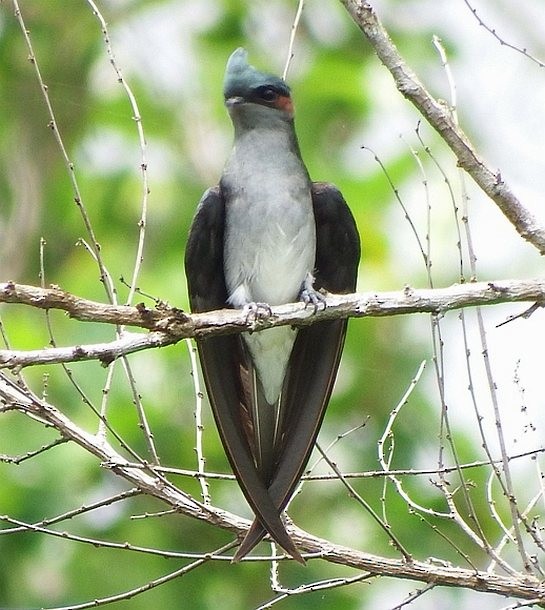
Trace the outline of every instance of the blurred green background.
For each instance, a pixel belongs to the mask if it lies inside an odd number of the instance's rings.
[[[180,308],[188,307],[182,260],[189,224],[203,190],[217,181],[231,142],[231,127],[222,103],[221,85],[226,59],[235,47],[245,45],[255,66],[271,72],[282,73],[296,1],[113,0],[99,4],[108,25],[116,61],[136,96],[146,137],[150,194],[143,264],[138,283],[141,290]],[[288,78],[296,105],[296,124],[303,156],[313,179],[333,182],[341,189],[357,220],[364,248],[358,288],[363,291],[426,285],[425,268],[410,229],[381,169],[363,145],[376,148],[396,186],[410,183],[415,191],[413,214],[422,239],[425,235],[426,201],[417,163],[399,133],[406,133],[414,146],[417,115],[397,96],[388,78],[339,2],[307,2],[297,34],[294,57]],[[52,0],[20,2],[55,115],[105,262],[123,303],[129,291],[119,278],[130,279],[134,265],[142,204],[141,153],[131,108],[110,64],[99,24],[87,2]],[[40,238],[44,239],[45,280],[85,298],[107,300],[96,263],[79,240],[89,241],[71,186],[70,177],[52,133],[44,102],[11,2],[2,3],[0,13],[0,280],[39,284]],[[388,417],[424,358],[430,358],[429,322],[423,317],[408,321],[395,318],[352,320],[337,386],[319,439],[323,448],[341,434],[365,421],[367,425],[339,441],[329,453],[344,472],[377,469],[377,443]],[[181,567],[185,561],[95,547],[35,533],[0,535],[0,608],[60,607],[125,591]],[[40,521],[126,489],[125,484],[74,445],[62,445],[18,466],[0,462],[0,513],[28,522]],[[163,465],[195,469],[194,393],[186,346],[182,344],[129,357]],[[135,520],[130,517],[164,509],[158,502],[139,496],[61,524],[59,528],[84,536],[163,549],[208,552],[229,541],[232,535],[178,515]],[[213,563],[116,606],[120,608],[254,608],[272,598],[267,563]],[[296,523],[314,534],[376,554],[398,557],[385,535],[337,481],[306,483],[289,511]],[[395,428],[395,468],[436,465],[440,412],[430,360],[424,386],[419,385]],[[457,552],[416,516],[410,515],[404,502],[387,486],[387,515],[396,535],[419,560],[433,555],[446,561],[461,562]],[[294,596],[278,604],[282,608],[379,608],[378,599],[400,601],[413,586],[409,583],[388,597],[388,584],[378,582]],[[38,367],[23,373],[35,390],[92,433],[98,421],[60,367]],[[445,97],[448,91],[426,19],[410,21],[389,16],[390,32],[411,62],[430,69],[430,79]],[[142,456],[149,459],[123,369],[118,364],[109,396],[109,418],[116,431]],[[50,343],[43,312],[24,307],[2,306],[0,315],[10,346],[21,349],[39,348]],[[18,414],[6,413],[0,419],[0,454],[21,455],[55,439],[55,434]],[[436,281],[443,285],[459,280],[455,226],[445,219],[453,211],[445,189],[439,198]],[[112,327],[72,322],[57,311],[50,316],[56,344],[67,345],[112,340]],[[356,572],[314,560],[305,569],[291,564],[281,568],[282,584],[292,586]],[[100,407],[107,371],[96,363],[80,363],[68,367],[91,403]],[[250,517],[234,482],[210,482],[213,504]],[[208,470],[230,472],[206,406],[204,442]],[[439,491],[424,477],[406,484],[427,507],[445,510]],[[381,479],[360,479],[353,486],[381,513]],[[456,435],[460,460],[471,460],[480,455],[463,427]],[[483,556],[463,538],[456,543],[478,564]],[[174,478],[181,488],[199,497],[199,487],[190,479]],[[459,593],[444,593],[442,608],[459,607]],[[444,43],[456,62],[458,42],[444,30]],[[457,538],[453,525],[437,521],[444,535]],[[486,472],[475,471],[471,476],[476,487],[485,480]],[[428,144],[438,146],[437,139],[422,127]],[[483,527],[493,538],[498,529],[484,522]],[[475,494],[476,507],[484,506],[483,494]],[[389,2],[390,10],[404,3]]]

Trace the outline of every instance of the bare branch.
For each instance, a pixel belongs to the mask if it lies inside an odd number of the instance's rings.
[[[102,464],[107,464],[112,471],[135,487],[174,508],[181,513],[233,532],[240,535],[248,529],[250,522],[226,511],[210,506],[205,506],[167,481],[151,466],[135,468],[102,438],[88,433],[77,426],[55,407],[26,390],[20,388],[8,377],[0,372],[0,402],[12,408],[34,416],[57,429],[64,436],[98,458]],[[525,600],[539,600],[535,603],[545,603],[545,585],[536,578],[528,575],[518,577],[513,575],[506,576],[420,561],[387,558],[338,545],[311,535],[293,526],[289,526],[290,533],[297,545],[312,557],[320,558],[330,562],[356,568],[370,574],[382,575],[446,586],[457,586],[479,591],[499,594]],[[205,559],[214,559],[214,554],[207,554]]]
[[[545,229],[531,213],[522,204],[503,180],[499,172],[491,170],[477,152],[465,133],[456,123],[450,115],[450,111],[436,100],[426,89],[412,70],[408,67],[377,16],[370,3],[362,0],[340,0],[374,49],[381,62],[390,72],[400,93],[410,101],[440,135],[456,156],[459,166],[468,172],[481,189],[493,200],[521,236],[537,248],[541,254],[545,254]]]
[[[11,282],[0,283],[0,302],[23,304],[42,309],[56,309],[64,311],[72,318],[82,321],[104,323],[118,325],[136,326],[152,330],[163,317],[160,311],[147,309],[143,306],[106,305],[102,303],[81,298],[64,291],[53,285],[48,288],[40,288],[28,285],[15,284]],[[171,314],[175,314],[177,310],[169,310]]]
[[[481,27],[482,27],[498,41],[500,45],[508,48],[522,55],[533,62],[541,68],[545,68],[545,63],[535,56],[530,53],[526,48],[522,48],[508,41],[497,33],[496,29],[488,25],[480,16],[475,7],[473,7],[469,0],[464,0],[464,2]]]
[[[402,291],[340,295],[328,295],[325,308],[315,312],[301,303],[271,307],[272,315],[250,321],[244,311],[231,309],[195,314],[187,314],[179,309],[163,306],[157,309],[149,309],[142,305],[132,306],[110,305],[79,298],[58,288],[41,288],[9,282],[0,284],[0,302],[22,304],[43,309],[57,309],[67,312],[70,317],[82,321],[141,327],[153,331],[147,334],[123,332],[118,339],[105,343],[24,351],[14,350],[0,350],[0,367],[9,368],[99,359],[105,365],[124,355],[147,349],[172,345],[186,338],[204,338],[212,335],[261,330],[282,325],[305,326],[319,321],[352,317],[377,317],[419,313],[443,314],[448,311],[467,307],[515,302],[541,302],[545,300],[545,279],[507,280],[460,284],[438,289],[414,289],[407,287]]]

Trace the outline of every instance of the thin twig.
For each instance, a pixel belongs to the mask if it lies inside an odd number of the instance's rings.
[[[479,15],[476,8],[474,8],[468,0],[464,0],[464,2],[481,27],[482,27],[494,37],[500,44],[502,46],[506,47],[519,53],[536,64],[541,68],[545,68],[545,63],[530,53],[526,48],[522,48],[508,41],[497,33],[496,29],[488,25]]]
[[[130,289],[126,302],[127,306],[132,303],[136,290],[138,278],[143,260],[143,256],[147,218],[148,198],[150,193],[147,170],[148,166],[146,151],[147,147],[141,115],[137,101],[116,60],[111,43],[106,21],[102,14],[93,0],[87,0],[95,16],[99,21],[109,61],[117,77],[117,81],[124,89],[133,113],[132,118],[136,125],[140,149],[140,166],[142,186],[141,207],[141,215],[138,223],[139,231],[139,236],[132,277],[130,283]]]
[[[290,36],[288,48],[288,52],[285,66],[282,77],[285,82],[291,62],[294,55],[294,47],[296,34],[298,29],[304,6],[305,0],[299,0],[297,9],[292,26],[290,32]]]
[[[317,442],[316,447],[330,468],[332,468],[342,483],[349,492],[351,497],[355,499],[366,511],[388,536],[392,544],[401,554],[405,561],[411,561],[412,557],[399,540],[393,533],[389,525],[382,520],[372,507],[354,488],[344,477],[342,473],[335,463],[332,461]]]
[[[203,501],[205,505],[210,505],[211,501],[208,482],[205,473],[206,460],[204,456],[203,445],[203,430],[204,430],[202,418],[203,393],[200,386],[196,350],[190,339],[186,339],[186,345],[190,359],[191,367],[191,374],[193,382],[195,394],[195,408],[194,412],[195,422],[196,445],[195,449],[197,457],[197,475],[201,488],[201,493]]]
[[[479,468],[492,465],[489,460],[477,460],[472,462],[464,463],[453,466],[444,466],[440,472],[437,468],[421,469],[407,469],[373,470],[361,472],[347,472],[342,475],[348,479],[383,478],[391,476],[425,476],[454,473],[459,470]],[[170,474],[198,479],[201,474],[195,470],[161,466],[153,466],[153,470],[165,474]],[[338,476],[334,474],[309,474],[308,472],[301,477],[302,480],[315,481],[338,481]],[[545,453],[545,448],[541,447],[514,454],[510,456],[511,461],[528,457],[535,459],[537,455]],[[232,474],[207,471],[202,473],[202,475],[208,479],[236,481],[236,477]],[[133,468],[139,468],[148,469],[149,465],[135,462],[129,464]],[[320,457],[308,470],[311,470],[324,459]],[[116,466],[114,464],[102,463],[104,467]],[[333,441],[325,450],[327,452],[334,445]],[[348,432],[360,429],[361,424]],[[496,464],[501,463],[500,459],[492,461]],[[343,438],[346,433],[334,439]]]
[[[411,382],[396,406],[391,412],[381,437],[378,441],[377,445],[379,462],[386,473],[390,471],[391,457],[387,460],[384,454],[384,449],[387,439],[393,437],[393,427],[397,417],[402,408],[406,405],[410,396],[416,387],[423,373],[426,363],[422,361],[415,375],[411,380]],[[394,474],[387,477],[395,486],[397,492],[410,507],[416,511],[436,517],[451,518],[451,514],[438,511],[434,509],[424,507],[413,500],[405,490],[400,480]]]
[[[114,602],[131,599],[138,595],[185,575],[195,569],[210,561],[215,556],[220,555],[238,544],[233,542],[223,546],[203,557],[181,568],[156,579],[150,581],[143,585],[118,594],[96,599],[80,604],[52,608],[49,610],[83,610],[113,603]]]
[[[421,588],[414,590],[407,596],[405,600],[393,607],[389,610],[400,610],[406,606],[410,605],[417,599],[431,590],[436,586],[432,583],[431,583]]]
[[[343,577],[331,578],[304,584],[294,588],[284,588],[277,585],[273,590],[279,593],[275,598],[257,607],[256,610],[266,610],[271,608],[285,599],[310,592],[328,590],[336,588],[343,587],[356,583],[368,580],[376,576],[373,574],[364,573],[351,577]]]
[[[0,462],[11,464],[18,465],[43,453],[48,451],[54,447],[68,442],[68,439],[60,437],[51,442],[43,445],[39,448],[35,450],[29,451],[23,454],[15,456],[11,456],[3,454],[0,454]]]

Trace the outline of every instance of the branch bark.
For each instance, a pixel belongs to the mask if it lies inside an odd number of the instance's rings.
[[[466,134],[453,120],[447,108],[441,104],[429,93],[413,71],[408,67],[377,16],[370,3],[362,0],[340,0],[375,51],[379,59],[390,72],[400,93],[413,104],[432,127],[436,130],[455,155],[459,164],[473,179],[477,184],[495,203],[521,236],[537,248],[541,254],[545,254],[545,229],[531,213],[522,204],[503,180],[499,171],[492,171],[478,154]]]
[[[15,409],[32,416],[55,428],[65,438],[75,443],[99,459],[103,465],[135,487],[165,503],[185,515],[228,530],[240,536],[249,528],[250,522],[236,515],[212,506],[205,506],[175,486],[149,464],[143,464],[139,469],[129,462],[101,437],[86,432],[77,426],[54,406],[39,398],[26,389],[21,388],[5,374],[0,373],[0,402],[6,409]],[[545,599],[545,585],[534,578],[525,576],[518,578],[436,564],[413,560],[409,561],[378,556],[332,543],[290,525],[289,530],[298,546],[308,553],[329,562],[349,566],[373,574],[413,580],[445,586],[454,586],[544,603]]]
[[[186,313],[179,309],[162,305],[154,310],[141,305],[133,306],[110,305],[80,298],[57,287],[41,288],[9,282],[0,284],[0,302],[25,305],[42,309],[57,309],[67,312],[70,317],[82,321],[143,328],[152,331],[147,334],[122,332],[120,338],[106,343],[28,350],[0,350],[0,369],[91,360],[98,360],[107,365],[121,356],[147,349],[172,345],[186,338],[205,338],[212,335],[261,330],[282,325],[302,326],[325,320],[353,317],[377,317],[419,313],[441,314],[454,309],[503,303],[526,302],[545,302],[545,279],[504,280],[458,284],[438,289],[413,289],[407,286],[401,291],[339,295],[328,295],[325,308],[315,312],[301,303],[288,304],[271,308],[272,315],[249,320],[247,313],[242,310],[228,309],[197,314]]]

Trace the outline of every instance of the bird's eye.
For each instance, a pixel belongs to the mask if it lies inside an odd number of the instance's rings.
[[[267,102],[273,102],[278,98],[278,94],[275,90],[270,87],[260,87],[257,91],[259,98]]]

